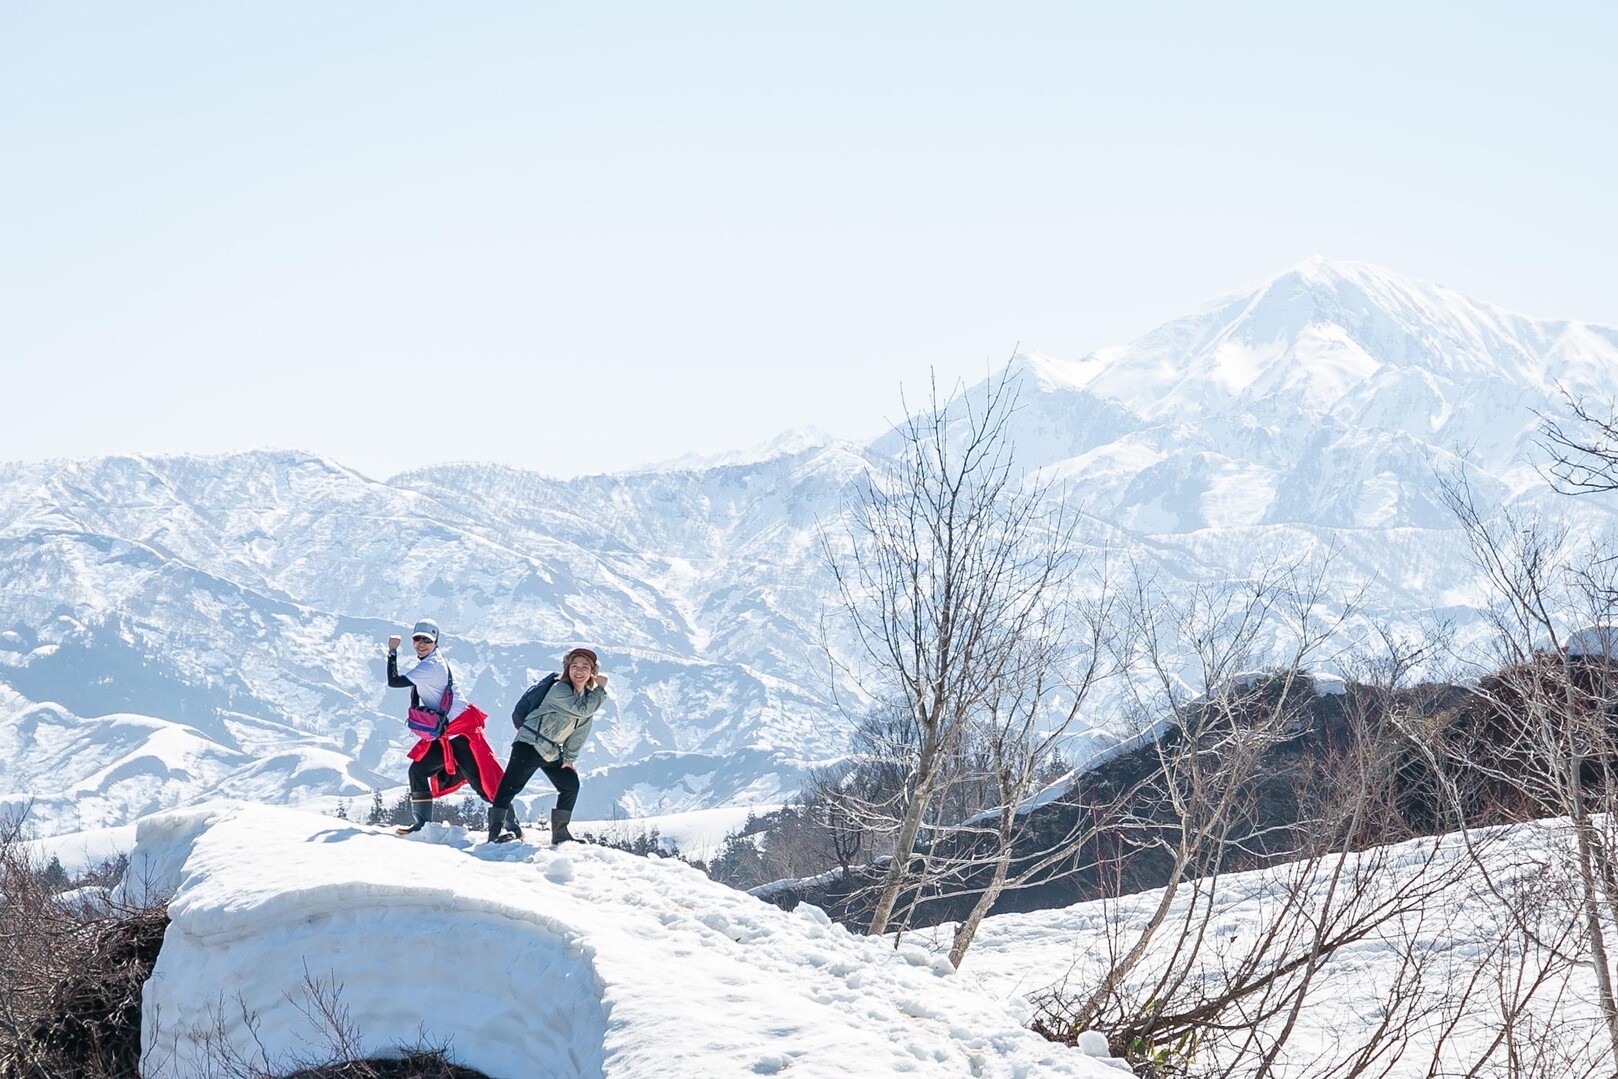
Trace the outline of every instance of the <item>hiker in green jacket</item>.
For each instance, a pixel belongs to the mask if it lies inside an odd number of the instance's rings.
[[[597,654],[589,648],[576,647],[564,655],[561,676],[550,675],[525,693],[511,715],[518,728],[508,765],[488,813],[489,842],[500,842],[520,838],[522,833],[502,834],[513,798],[521,792],[535,771],[542,771],[559,793],[556,807],[551,814],[552,845],[572,840],[568,827],[581,783],[574,764],[591,728],[594,716],[605,700],[608,676],[600,672]]]

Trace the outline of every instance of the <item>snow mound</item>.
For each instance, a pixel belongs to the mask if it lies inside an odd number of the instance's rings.
[[[923,948],[854,936],[809,906],[788,913],[711,881],[684,864],[580,844],[561,849],[474,844],[463,830],[436,824],[408,839],[328,817],[256,805],[216,803],[141,820],[128,880],[171,896],[171,923],[144,995],[143,1076],[203,1075],[222,1042],[248,1060],[273,1068],[318,1057],[325,1042],[310,1014],[310,986],[336,994],[364,1051],[386,1056],[397,1046],[448,1043],[450,1058],[495,1077],[713,1075],[1116,1076],[1116,1066],[1045,1041],[1023,1027],[1027,1003],[1015,995],[999,1001]]]

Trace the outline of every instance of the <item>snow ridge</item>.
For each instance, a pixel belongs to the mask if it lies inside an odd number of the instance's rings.
[[[811,906],[790,914],[721,885],[681,863],[595,847],[474,847],[464,832],[438,825],[408,840],[310,814],[256,806],[215,804],[143,820],[128,880],[161,882],[172,920],[143,999],[143,1074],[155,1077],[203,1074],[219,1036],[250,1058],[283,1067],[320,1041],[299,1002],[310,984],[335,989],[366,1051],[381,1054],[422,1040],[449,1043],[452,1059],[494,1076],[601,1075],[606,1079],[670,1074],[836,1076],[857,1075],[1114,1077],[1124,1073],[1025,1030],[1027,1005],[1016,996],[1001,1003],[924,948],[853,936]],[[227,985],[240,995],[221,1009],[220,990]]]

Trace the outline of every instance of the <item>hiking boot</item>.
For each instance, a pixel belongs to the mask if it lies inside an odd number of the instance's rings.
[[[402,825],[395,828],[395,835],[407,835],[421,830],[425,824],[430,822],[432,817],[432,799],[420,799],[412,798],[411,804],[413,823],[407,826]]]
[[[523,832],[519,822],[517,813],[514,806],[507,809],[507,813],[505,827],[510,834],[511,838],[520,841],[523,837]]]
[[[571,818],[571,811],[553,810],[550,815],[551,829],[551,842],[553,846],[575,840],[567,828]]]

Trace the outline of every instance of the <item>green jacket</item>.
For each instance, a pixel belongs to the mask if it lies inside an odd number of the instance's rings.
[[[579,696],[565,679],[559,678],[539,702],[528,710],[513,740],[533,745],[543,760],[573,764],[590,732],[594,715],[605,701],[606,689],[601,685]],[[524,704],[529,703],[525,694]]]

